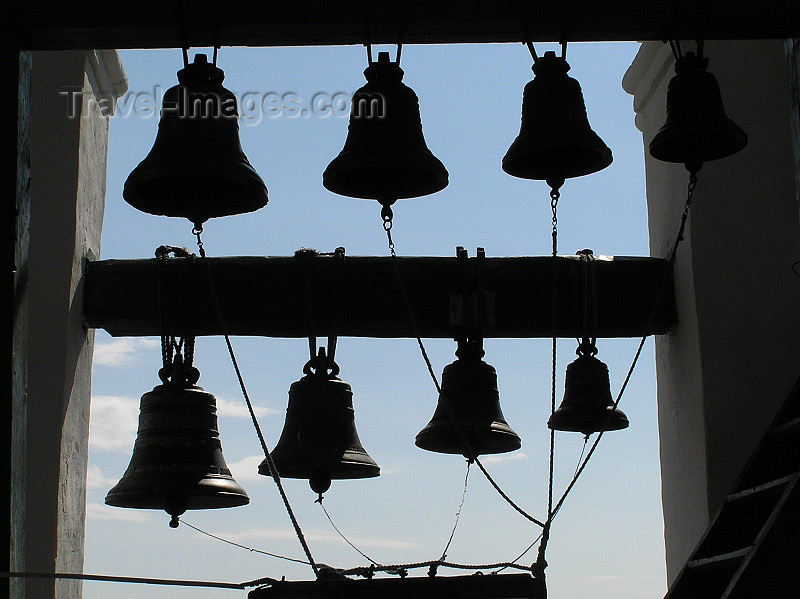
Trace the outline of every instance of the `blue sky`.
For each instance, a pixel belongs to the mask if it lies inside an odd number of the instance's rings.
[[[405,47],[402,53],[403,80],[419,95],[425,140],[450,173],[450,186],[435,195],[397,202],[392,233],[398,255],[455,256],[455,246],[485,247],[488,257],[550,254],[550,201],[545,183],[515,179],[502,172],[499,162],[518,132],[523,85],[532,78],[530,54],[522,44]],[[342,339],[336,353],[342,379],[353,387],[357,427],[363,445],[382,469],[379,479],[335,482],[324,503],[341,531],[365,553],[380,563],[406,563],[439,558],[450,534],[463,489],[466,465],[462,457],[424,452],[412,440],[433,414],[437,395],[414,340]],[[550,595],[562,599],[652,599],[665,592],[653,353],[649,340],[620,406],[632,421],[628,430],[607,434],[553,526],[548,553]],[[185,526],[171,530],[166,513],[105,507],[102,499],[126,468],[135,436],[139,397],[157,385],[160,354],[157,338],[113,338],[98,330],[94,365],[85,571],[89,573],[239,582],[263,577],[311,579],[310,567],[259,555],[206,537]],[[285,256],[304,246],[327,252],[344,245],[348,255],[389,255],[377,202],[339,197],[321,187],[321,173],[342,148],[347,130],[347,115],[296,114],[293,110],[278,110],[240,121],[242,147],[269,189],[270,205],[255,213],[211,220],[202,236],[208,256],[245,255]],[[592,127],[615,153],[612,165],[598,174],[566,181],[559,205],[559,252],[567,255],[588,247],[598,255],[648,255],[642,140],[633,123],[632,101],[619,84],[638,47],[633,43],[569,44],[570,74],[581,82]],[[196,251],[189,221],[141,214],[122,201],[123,180],[152,147],[158,122],[156,98],[176,82],[175,73],[182,65],[181,51],[122,51],[130,89],[111,121],[107,198],[101,258],[150,258],[159,244],[182,245]],[[214,534],[257,549],[296,558],[303,556],[273,482],[255,473],[262,456],[221,337],[198,338],[195,363],[201,371],[200,385],[217,397],[221,437],[226,461],[252,501],[247,507],[185,513],[185,520]],[[488,340],[485,359],[497,369],[502,408],[509,425],[523,438],[521,451],[483,459],[504,490],[535,517],[546,518],[551,340]],[[244,98],[290,98],[310,108],[313,98],[340,98],[362,86],[366,57],[363,46],[301,48],[221,48],[218,64],[226,73],[225,86]],[[468,564],[510,561],[534,540],[540,531],[504,503],[474,467],[448,559]],[[273,448],[282,429],[289,385],[301,377],[308,351],[306,339],[233,338],[233,344],[269,446]],[[316,560],[338,567],[368,565],[332,529],[305,480],[283,481]],[[246,595],[243,591],[192,589],[86,582],[84,599],[224,598]],[[637,339],[600,339],[598,357],[609,365],[613,392],[619,389],[636,349]],[[580,434],[558,433],[556,445],[556,489],[558,495],[574,473],[584,442]],[[437,374],[455,358],[453,340],[424,340]],[[575,339],[559,339],[557,387],[560,402],[566,365],[574,359]],[[555,44],[536,44],[538,53],[559,49]],[[529,565],[535,558],[535,549],[521,561]]]

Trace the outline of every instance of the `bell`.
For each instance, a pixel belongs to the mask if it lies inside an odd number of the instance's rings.
[[[312,489],[320,494],[328,489],[332,479],[355,479],[379,476],[380,468],[364,449],[359,439],[355,425],[351,386],[337,378],[338,365],[330,375],[325,365],[325,350],[321,347],[313,373],[311,361],[305,365],[303,378],[291,384],[285,424],[279,440],[270,455],[281,477],[309,479]],[[268,459],[259,464],[259,474],[271,475]]]
[[[194,62],[178,72],[179,84],[165,91],[157,136],[152,149],[142,162],[131,172],[124,185],[123,197],[133,207],[150,214],[188,218],[198,229],[209,218],[250,212],[266,206],[268,200],[266,187],[243,153],[240,143],[236,96],[221,85],[225,75],[222,70],[208,63],[205,54],[196,54]]]
[[[608,367],[589,352],[583,353],[579,352],[579,357],[567,366],[564,398],[559,408],[553,412],[547,424],[549,428],[554,430],[580,432],[586,435],[597,432],[623,429],[629,427],[629,421],[622,411],[614,408],[614,402],[611,395]]]
[[[387,52],[379,52],[377,63],[372,61],[364,73],[368,83],[353,94],[348,134],[343,149],[331,162],[323,173],[323,185],[328,190],[344,196],[377,200],[386,206],[398,199],[424,196],[444,189],[448,183],[448,173],[441,161],[430,152],[423,138],[418,99],[412,89],[402,83],[403,71],[397,62],[391,62]]]
[[[612,161],[612,152],[595,132],[590,128],[580,84],[566,74],[571,68],[564,58],[558,58],[554,52],[548,51],[532,66],[535,76],[524,88],[520,133],[510,147],[502,161],[502,169],[510,175],[526,179],[545,180],[552,187],[559,188],[565,179],[594,173],[610,165]]]
[[[165,383],[144,394],[141,399],[138,431],[130,464],[120,480],[107,494],[105,503],[111,506],[142,509],[162,509],[173,516],[170,526],[178,526],[177,517],[187,510],[235,507],[249,504],[249,498],[243,489],[236,483],[224,460],[217,425],[215,396],[192,384]]]
[[[456,354],[458,359],[443,369],[440,397],[432,419],[416,436],[415,443],[418,447],[433,452],[463,455],[468,458],[479,455],[510,452],[520,448],[521,444],[520,438],[508,425],[501,411],[495,369],[481,359],[484,354],[480,340],[460,341]],[[462,436],[468,441],[469,449],[463,443]]]
[[[726,157],[739,151],[747,145],[747,134],[726,116],[717,79],[707,71],[708,59],[696,56],[691,52],[676,61],[675,68],[676,75],[669,81],[667,95],[667,119],[649,145],[650,156],[662,161],[688,164],[698,170],[703,162]]]

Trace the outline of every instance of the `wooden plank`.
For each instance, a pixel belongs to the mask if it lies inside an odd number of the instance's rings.
[[[701,571],[737,567],[748,555],[752,551],[752,547],[746,547],[738,550],[705,558],[695,559],[688,562],[687,567],[694,571]]]
[[[377,597],[384,599],[543,599],[546,594],[533,576],[525,574],[481,575],[443,577],[380,578],[361,580],[348,579],[305,581],[274,581],[267,586],[249,592],[248,599],[286,599],[295,597],[305,599],[371,599]]]
[[[569,1],[499,0],[490,3],[473,0],[440,0],[436,2],[384,0],[333,3],[311,0],[301,3],[242,0],[234,4],[205,0],[194,0],[191,4],[174,2],[151,7],[118,0],[85,0],[79,4],[55,0],[32,0],[20,11],[6,11],[1,30],[6,35],[18,35],[24,46],[32,49],[119,48],[201,46],[258,46],[335,45],[373,43],[460,43],[521,42],[527,34],[532,41],[590,41],[686,39],[780,39],[797,37],[800,25],[800,4],[793,0],[703,0],[573,0]]]
[[[397,262],[416,327],[411,321],[398,286],[391,257],[345,257],[339,264],[333,255],[290,257],[236,257],[200,259],[170,258],[165,265],[162,289],[164,311],[159,313],[159,266],[157,260],[107,260],[88,264],[83,315],[88,327],[101,328],[116,336],[160,336],[163,318],[168,333],[178,335],[246,335],[276,337],[339,336],[389,338],[413,337],[450,338],[471,330],[487,338],[551,337],[553,332],[553,279],[556,283],[557,337],[582,337],[586,315],[596,315],[595,337],[634,337],[665,332],[676,322],[671,267],[668,260],[632,257],[596,259],[593,263],[596,268],[596,307],[584,308],[585,262],[576,257],[447,258],[443,257],[399,257]],[[213,299],[218,298],[223,325]]]

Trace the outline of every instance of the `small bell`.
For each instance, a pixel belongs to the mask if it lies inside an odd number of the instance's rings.
[[[124,185],[123,198],[133,207],[150,214],[188,218],[198,229],[209,218],[250,212],[266,206],[268,199],[266,186],[243,153],[239,138],[237,103],[235,95],[222,86],[224,71],[207,62],[205,54],[197,54],[193,62],[178,72],[179,84],[165,91],[157,136],[152,148],[143,161],[131,172]]]
[[[698,170],[703,162],[730,156],[747,146],[747,135],[725,113],[718,83],[715,77],[707,72],[708,58],[697,57],[690,52],[676,61],[675,68],[676,75],[669,81],[667,95],[667,120],[649,144],[650,155],[662,161],[686,164],[690,170]]]
[[[415,443],[418,447],[433,452],[464,455],[468,458],[478,455],[510,452],[520,448],[521,444],[520,438],[508,425],[501,411],[495,369],[482,360],[484,353],[481,339],[460,339],[456,355],[458,359],[443,369],[440,397],[432,419],[416,436]],[[469,450],[462,441],[462,434],[469,445]],[[474,456],[467,455],[470,448]]]
[[[285,424],[279,440],[270,455],[280,476],[290,478],[309,479],[312,490],[320,494],[328,489],[332,479],[355,479],[379,476],[380,468],[366,452],[360,442],[355,425],[351,386],[337,378],[339,368],[334,363],[332,368],[328,365],[324,348],[320,348],[314,364],[310,361],[305,365],[303,378],[291,384]],[[266,459],[259,466],[258,473],[267,476],[271,474],[269,463]]]
[[[566,179],[594,173],[610,165],[612,161],[612,152],[590,126],[581,89],[578,82],[567,75],[570,67],[564,58],[558,58],[554,52],[548,51],[534,63],[532,68],[536,77],[524,87],[520,133],[510,147],[502,161],[502,169],[510,175],[526,179],[545,180],[551,187],[558,188]]]
[[[235,481],[224,459],[217,426],[215,397],[194,384],[199,376],[197,369],[191,368],[188,379],[174,376],[172,382],[166,381],[141,397],[138,431],[130,463],[121,479],[107,494],[104,502],[110,506],[141,509],[163,509],[172,516],[170,527],[178,526],[178,517],[187,510],[235,507],[249,504],[249,497]]]
[[[564,431],[580,432],[586,435],[602,431],[620,430],[629,427],[629,422],[625,414],[620,410],[615,408],[611,393],[608,369],[606,365],[595,357],[597,351],[593,344],[584,341],[576,352],[580,356],[567,366],[564,397],[559,408],[553,412],[547,424],[550,429]]]
[[[381,204],[390,205],[396,200],[427,195],[444,189],[448,183],[448,173],[443,164],[429,150],[423,137],[418,98],[411,88],[402,83],[403,71],[397,62],[391,62],[387,52],[379,52],[377,63],[372,61],[364,73],[368,83],[356,91],[352,99],[351,112],[347,138],[340,154],[334,158],[323,173],[323,184],[326,189],[343,196],[378,200]]]

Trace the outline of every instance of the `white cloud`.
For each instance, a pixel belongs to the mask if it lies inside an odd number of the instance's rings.
[[[258,466],[264,460],[264,455],[257,455],[247,457],[232,463],[227,464],[237,482],[262,480],[266,478],[258,473]]]
[[[295,538],[295,532],[287,527],[280,529],[255,529],[233,533],[221,534],[222,537],[244,544],[254,541],[263,540],[286,540]],[[386,539],[381,539],[370,537],[347,537],[356,546],[364,548],[399,549],[417,549],[423,546],[419,543]],[[319,530],[304,531],[304,536],[310,541],[317,543],[340,543],[344,542],[337,533]]]
[[[524,452],[514,452],[512,453],[488,456],[490,457],[481,458],[481,463],[487,466],[500,463],[512,461],[518,461],[527,459],[528,457]]]
[[[150,518],[148,514],[140,510],[136,510],[112,507],[97,503],[87,503],[86,508],[86,513],[87,519],[97,520],[118,521],[137,523],[146,523],[150,522]]]
[[[92,450],[131,452],[135,440],[138,425],[139,401],[128,397],[98,395],[92,397],[90,412],[89,445]]]
[[[138,362],[142,352],[151,352],[160,347],[160,343],[157,339],[141,338],[116,338],[106,343],[96,343],[94,350],[94,365],[111,366],[123,366]]]
[[[92,398],[90,413],[89,445],[91,449],[102,451],[116,451],[127,452],[131,451],[137,433],[139,410],[139,400],[128,397],[118,396],[97,395]],[[223,399],[217,399],[218,415],[230,418],[249,418],[249,413],[245,405]],[[265,407],[255,407],[257,416],[264,416],[276,411]]]
[[[89,465],[87,475],[87,488],[109,488],[116,484],[117,480],[106,478],[100,468],[95,465]]]
[[[240,401],[229,400],[224,398],[216,397],[217,412],[220,417],[233,418],[250,418],[250,413],[244,400]],[[277,413],[276,410],[262,406],[255,406],[254,404],[253,408],[257,417],[261,417]]]

